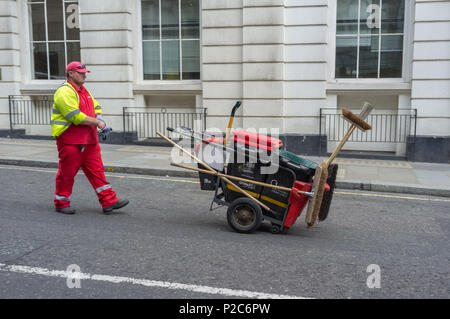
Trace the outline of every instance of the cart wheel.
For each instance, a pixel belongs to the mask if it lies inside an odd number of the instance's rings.
[[[272,234],[276,234],[280,233],[281,229],[279,225],[272,224],[271,228],[271,232]]]
[[[262,212],[261,207],[248,198],[239,198],[232,202],[227,211],[227,220],[231,228],[238,232],[243,233],[250,233],[255,231],[260,225],[262,221]]]

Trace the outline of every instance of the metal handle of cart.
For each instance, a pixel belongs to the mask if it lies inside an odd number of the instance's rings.
[[[237,151],[238,152],[246,152],[252,160],[261,160],[261,156],[258,155],[263,151],[246,148],[244,147],[246,146],[236,145],[236,149],[225,145],[216,143],[212,141],[205,140],[205,139],[195,135],[201,135],[205,136],[209,138],[216,138],[216,136],[206,133],[200,132],[196,132],[189,128],[183,127],[175,129],[170,127],[166,127],[168,131],[179,134],[186,137],[195,139],[196,140],[212,146],[223,151],[227,151],[233,154]],[[273,162],[269,160],[261,164],[265,165],[269,165]],[[185,132],[187,129],[190,133]]]

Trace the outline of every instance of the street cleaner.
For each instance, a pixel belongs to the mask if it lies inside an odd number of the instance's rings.
[[[90,93],[83,85],[86,80],[86,73],[90,71],[80,62],[75,61],[68,64],[66,69],[67,81],[57,89],[54,95],[54,102],[51,120],[52,137],[56,139],[59,158],[59,169],[56,176],[56,186],[54,204],[57,212],[65,214],[74,214],[76,210],[70,206],[73,185],[76,174],[81,168],[94,189],[105,214],[109,214],[114,210],[124,207],[130,202],[126,199],[119,200],[110,183],[106,181],[99,143],[97,129],[102,130],[102,135],[106,136],[112,130],[105,122],[102,116],[102,108]]]

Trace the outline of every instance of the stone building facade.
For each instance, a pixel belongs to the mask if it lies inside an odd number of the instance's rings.
[[[16,0],[1,0],[0,8],[0,131],[10,130],[9,95],[51,95],[64,79],[64,66],[68,60],[79,58],[90,70],[87,86],[104,108],[105,117],[117,133],[123,130],[123,106],[159,111],[163,107],[177,112],[195,112],[207,107],[206,126],[224,129],[228,122],[229,112],[236,101],[243,101],[234,127],[255,128],[277,128],[289,149],[300,154],[316,154],[332,149],[336,142],[326,137],[335,126],[326,122],[326,111],[337,115],[342,106],[357,110],[364,101],[370,101],[376,108],[375,114],[382,114],[391,122],[380,128],[381,139],[374,142],[351,142],[346,146],[349,151],[373,151],[396,154],[411,160],[445,162],[450,161],[450,1],[407,0],[115,0]],[[49,127],[25,127],[27,135],[48,135]],[[403,142],[393,143],[390,139],[392,135],[405,134]],[[408,127],[402,127],[401,113],[408,119]]]

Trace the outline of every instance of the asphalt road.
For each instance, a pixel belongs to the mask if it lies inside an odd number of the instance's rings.
[[[126,197],[131,201],[128,206],[108,216],[103,214],[94,192],[81,171],[76,179],[72,204],[78,211],[74,216],[54,213],[53,201],[55,170],[0,165],[0,298],[260,298],[284,297],[320,298],[448,298],[449,272],[450,199],[411,195],[368,193],[341,191],[335,194],[329,218],[311,229],[306,229],[303,213],[287,234],[271,235],[269,224],[265,224],[254,234],[240,234],[232,231],[227,224],[225,207],[209,212],[212,193],[200,190],[196,180],[108,173],[107,177],[120,197]],[[69,265],[77,265],[83,277],[79,280],[68,277],[66,271]],[[376,287],[368,288],[368,280]],[[71,282],[76,288],[67,288]]]

